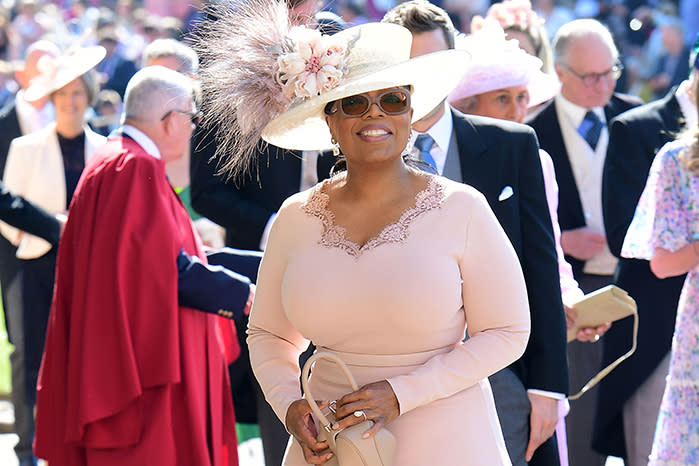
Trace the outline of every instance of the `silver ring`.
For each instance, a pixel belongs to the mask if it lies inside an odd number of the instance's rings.
[[[362,410],[356,410],[358,411],[354,411],[353,415],[358,418],[363,417],[365,421],[367,418],[366,413]]]

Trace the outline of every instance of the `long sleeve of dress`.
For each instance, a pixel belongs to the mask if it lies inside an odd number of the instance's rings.
[[[459,264],[462,278],[462,298],[470,339],[456,345],[452,351],[432,358],[420,368],[408,374],[389,379],[399,401],[401,414],[417,407],[451,395],[478,382],[505,367],[522,355],[526,347],[530,329],[529,310],[526,289],[519,261],[506,236],[484,198],[477,194],[469,206],[468,230]]]

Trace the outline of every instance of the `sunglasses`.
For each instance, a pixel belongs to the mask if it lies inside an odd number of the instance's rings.
[[[359,94],[343,98],[332,103],[333,105],[326,109],[326,114],[334,114],[339,108],[344,116],[349,117],[360,117],[366,114],[375,102],[381,111],[389,115],[399,115],[407,112],[410,108],[410,94],[407,90],[401,89],[394,89],[382,93],[373,99],[368,94]]]
[[[194,112],[178,110],[174,109],[175,110],[170,110],[164,114],[160,121],[166,120],[172,113],[179,113],[189,116],[190,120],[193,125],[198,126],[201,121],[202,116],[200,112]]]

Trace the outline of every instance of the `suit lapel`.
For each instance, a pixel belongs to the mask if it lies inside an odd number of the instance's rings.
[[[456,138],[463,182],[468,184],[474,171],[474,167],[479,166],[478,160],[487,152],[487,148],[484,138],[480,137],[477,129],[467,117],[456,110],[452,109],[453,127],[453,132]]]

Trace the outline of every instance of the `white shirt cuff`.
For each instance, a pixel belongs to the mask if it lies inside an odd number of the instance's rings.
[[[533,389],[528,389],[527,392],[529,393],[559,400],[565,399],[567,396],[561,393],[553,392],[543,390]]]

